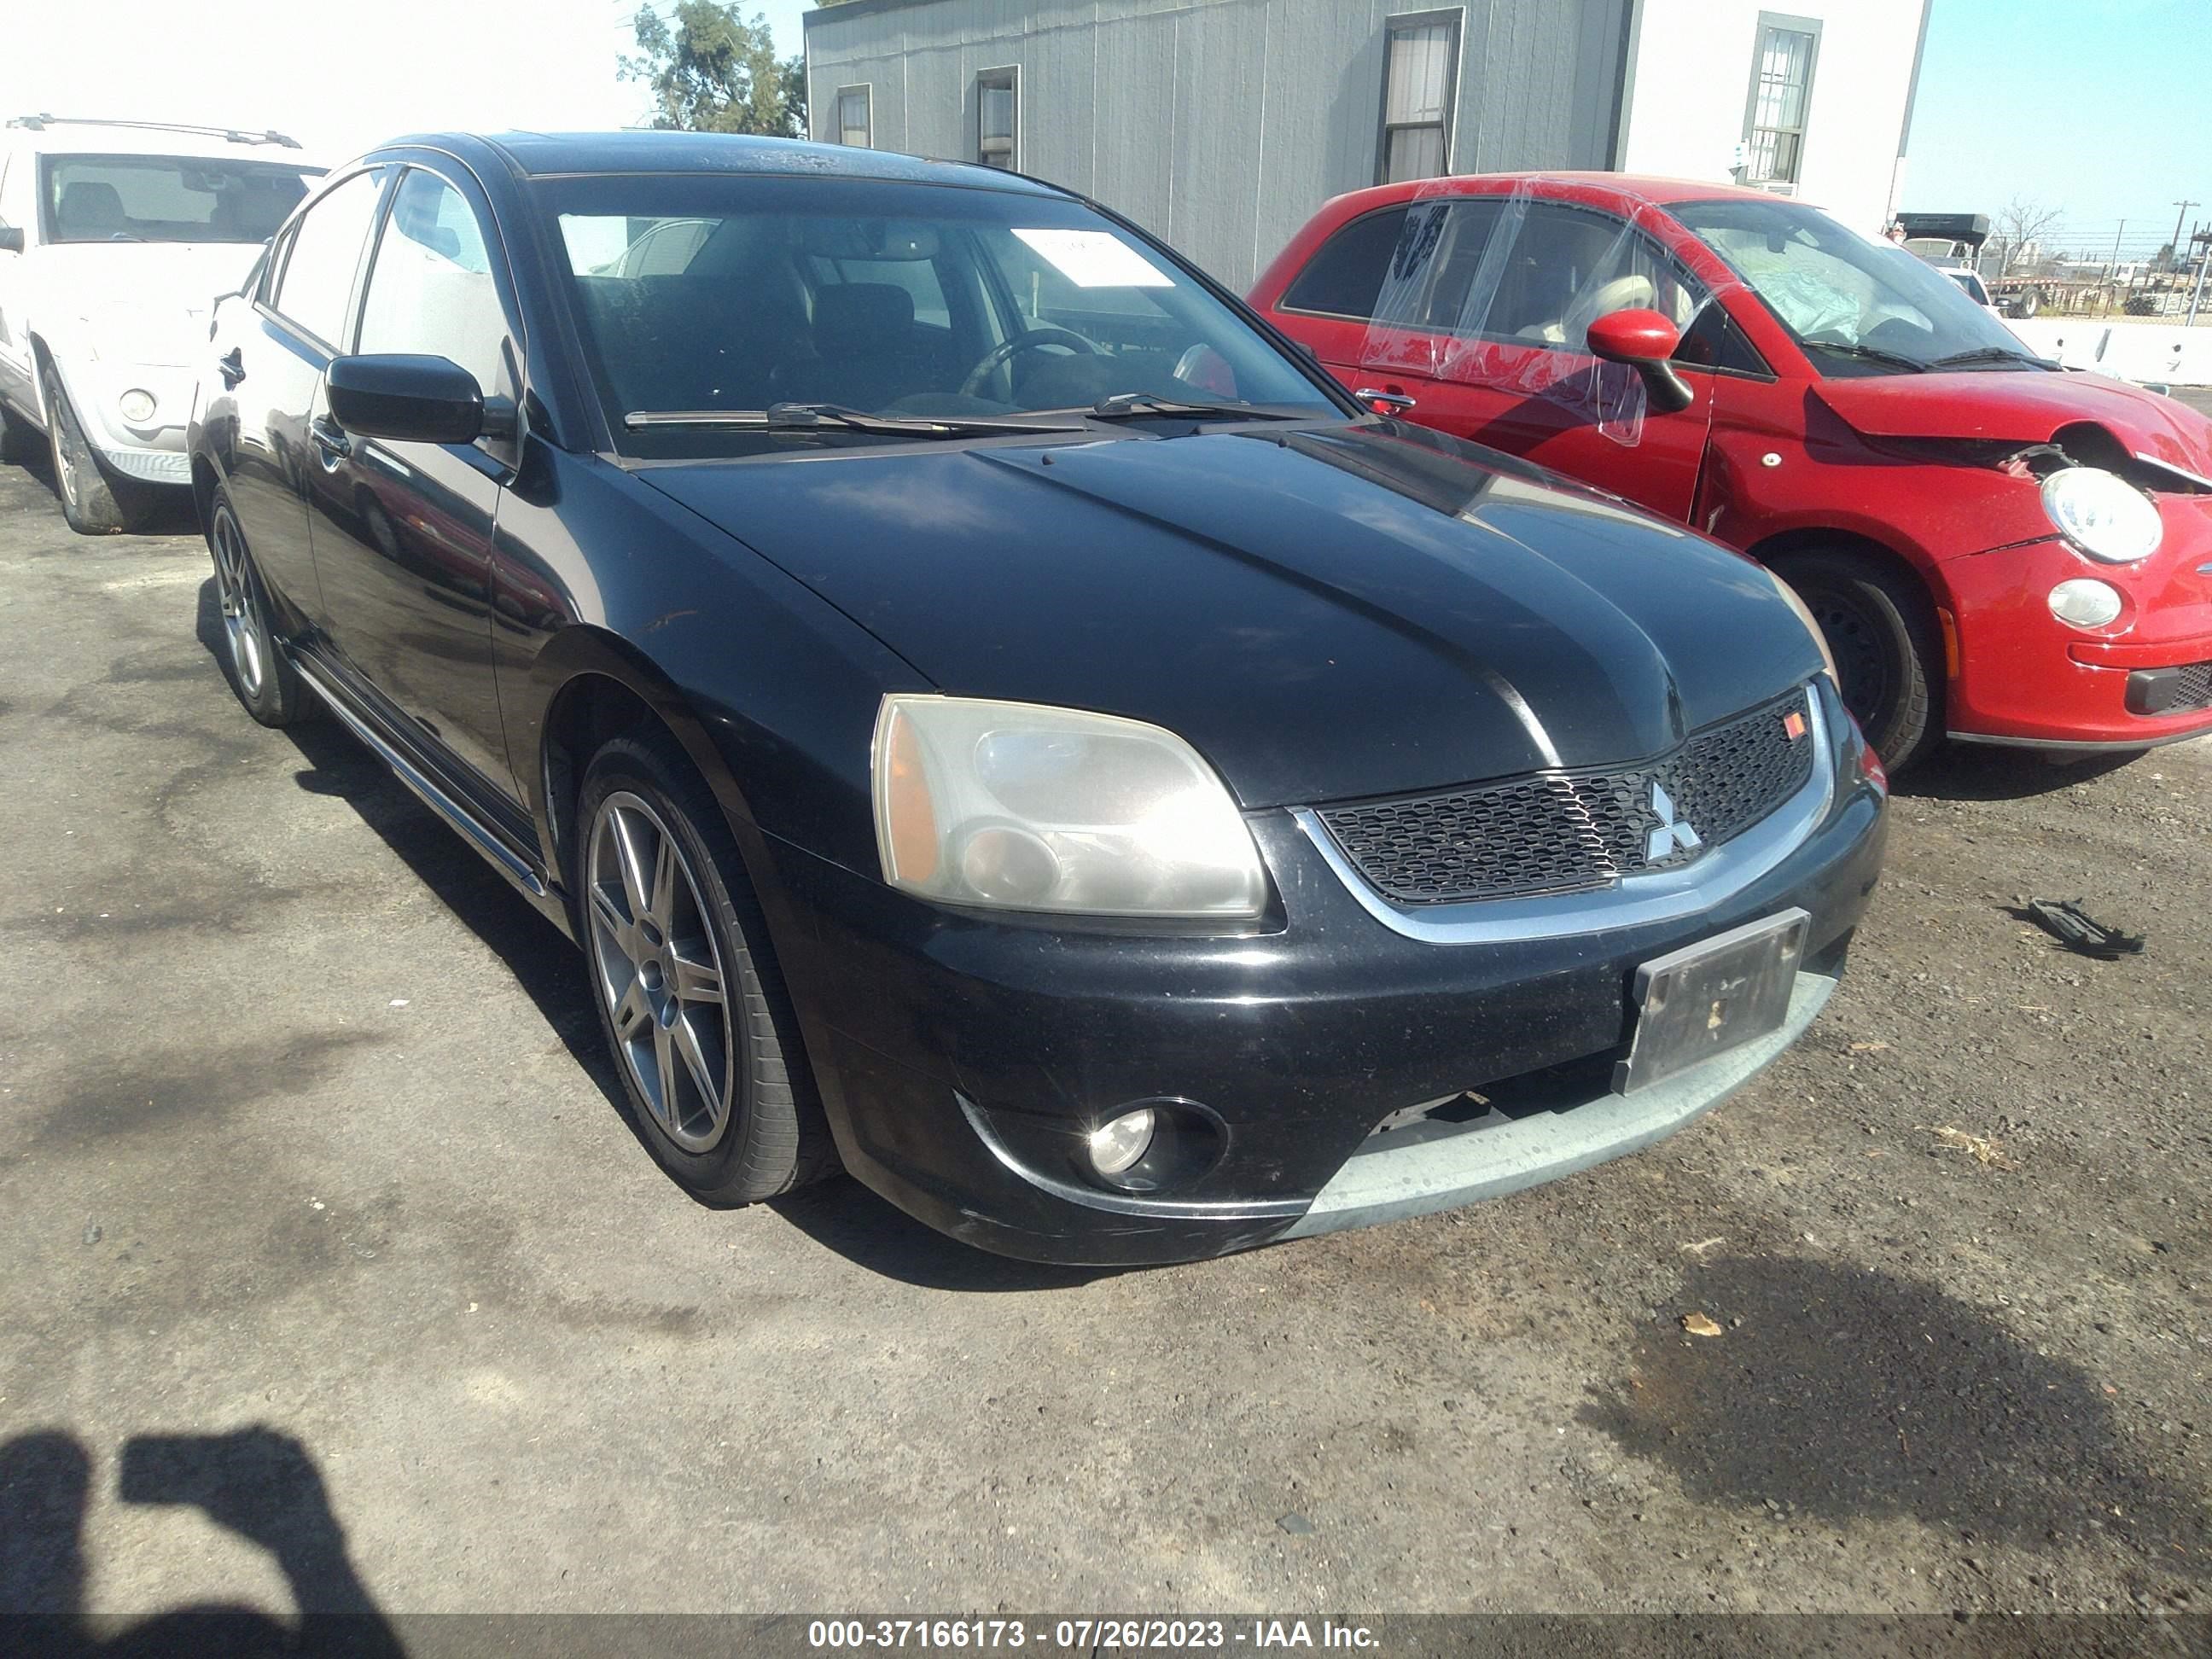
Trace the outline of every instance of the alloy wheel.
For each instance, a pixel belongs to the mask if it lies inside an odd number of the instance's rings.
[[[695,875],[679,844],[656,809],[636,793],[617,791],[599,803],[588,834],[585,885],[594,975],[623,1063],[660,1129],[685,1152],[702,1152],[716,1145],[727,1127],[732,1097],[732,1037],[721,957]]]
[[[259,695],[264,676],[268,639],[252,581],[243,537],[228,507],[218,510],[213,523],[212,544],[226,642],[240,690],[249,700]]]

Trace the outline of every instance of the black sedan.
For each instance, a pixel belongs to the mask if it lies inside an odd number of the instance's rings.
[[[411,137],[338,170],[283,228],[250,289],[219,307],[190,442],[238,697],[265,725],[331,711],[583,948],[641,1136],[676,1180],[708,1202],[756,1201],[842,1168],[931,1224],[989,1249],[1071,1263],[1175,1261],[1450,1206],[1579,1170],[1675,1129],[1759,1071],[1808,1025],[1834,985],[1881,860],[1886,787],[1792,596],[1740,556],[1517,461],[1367,412],[1221,288],[1127,222],[1066,192],[984,167],[734,137]]]

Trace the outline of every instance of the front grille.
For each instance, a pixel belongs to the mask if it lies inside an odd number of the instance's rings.
[[[2178,675],[2178,697],[2166,712],[2173,713],[2197,711],[2212,708],[2212,660],[2183,666]]]
[[[1624,769],[1527,776],[1448,793],[1323,808],[1317,815],[1349,860],[1376,890],[1401,904],[1428,904],[1570,893],[1606,888],[1625,877],[1679,866],[1749,828],[1790,798],[1810,777],[1816,744],[1809,734],[1808,691],[1802,687],[1786,697],[1696,733],[1668,756]],[[1805,735],[1792,738],[1788,720],[1793,714]]]

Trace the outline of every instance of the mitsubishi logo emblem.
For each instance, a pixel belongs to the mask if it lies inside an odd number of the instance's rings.
[[[1647,861],[1656,865],[1679,854],[1694,853],[1702,846],[1700,837],[1687,820],[1678,818],[1674,803],[1662,785],[1654,781],[1650,791],[1650,807],[1657,823],[1648,837]]]

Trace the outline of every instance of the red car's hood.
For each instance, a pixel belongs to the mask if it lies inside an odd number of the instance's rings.
[[[2076,373],[1961,372],[1823,380],[1814,384],[1814,395],[1854,429],[1868,436],[2042,442],[2067,426],[2089,422],[2106,428],[2131,453],[2174,466],[2201,477],[2212,476],[2212,421],[2174,399],[2100,375]]]

